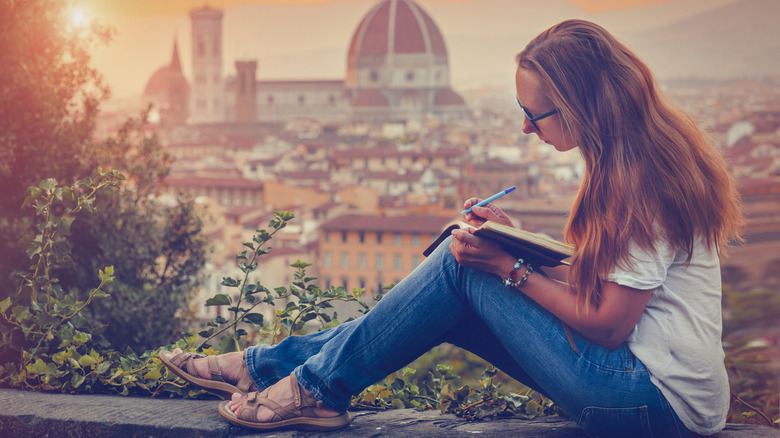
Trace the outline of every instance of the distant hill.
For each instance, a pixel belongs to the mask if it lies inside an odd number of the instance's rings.
[[[736,3],[706,12],[673,24],[634,35],[626,36],[625,40],[647,61],[660,78],[687,77],[726,78],[744,76],[780,74],[780,0],[743,0]]]

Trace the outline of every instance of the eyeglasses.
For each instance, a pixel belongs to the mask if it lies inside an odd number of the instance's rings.
[[[537,131],[542,131],[541,130],[536,123],[538,121],[558,113],[559,109],[557,108],[550,111],[539,116],[535,117],[523,106],[519,100],[519,97],[517,97],[517,102],[520,107],[528,120],[533,126]]]

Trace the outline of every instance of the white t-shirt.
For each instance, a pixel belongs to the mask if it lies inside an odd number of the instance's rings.
[[[729,404],[729,386],[722,345],[721,282],[719,259],[715,249],[709,250],[703,238],[695,242],[691,263],[686,266],[687,253],[683,250],[672,251],[666,241],[655,242],[655,252],[642,250],[635,243],[630,250],[631,269],[616,268],[607,276],[607,280],[629,287],[645,290],[654,290],[645,310],[627,340],[629,348],[636,357],[644,363],[650,374],[651,380],[661,391],[686,427],[699,434],[712,434],[724,428]]]

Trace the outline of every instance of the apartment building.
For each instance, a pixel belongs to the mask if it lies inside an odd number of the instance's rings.
[[[394,217],[388,217],[353,214],[348,214],[333,219],[323,224],[320,229],[319,242],[318,270],[321,287],[343,286],[349,290],[353,288],[364,288],[367,296],[377,295],[385,285],[399,282],[424,260],[422,253],[427,246],[454,217],[448,217],[427,215]]]

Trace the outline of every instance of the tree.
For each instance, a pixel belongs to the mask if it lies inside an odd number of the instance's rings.
[[[0,169],[0,299],[17,290],[15,273],[26,268],[30,262],[17,240],[30,232],[34,212],[20,209],[27,187],[47,178],[54,178],[67,184],[93,174],[98,166],[121,171],[128,179],[119,190],[106,191],[98,195],[99,214],[79,216],[72,230],[72,265],[60,267],[58,274],[63,286],[85,295],[93,286],[98,270],[106,266],[116,266],[116,279],[108,291],[113,296],[92,309],[93,318],[107,326],[105,336],[116,345],[144,349],[167,343],[183,327],[177,315],[197,285],[200,267],[205,263],[206,240],[201,231],[202,224],[193,201],[178,198],[166,206],[158,202],[163,180],[172,163],[156,136],[145,129],[145,113],[138,118],[129,120],[110,138],[98,141],[93,135],[100,104],[109,92],[99,73],[90,63],[90,50],[97,44],[109,42],[111,32],[94,24],[84,28],[68,27],[67,4],[64,0],[26,0],[0,2]]]

